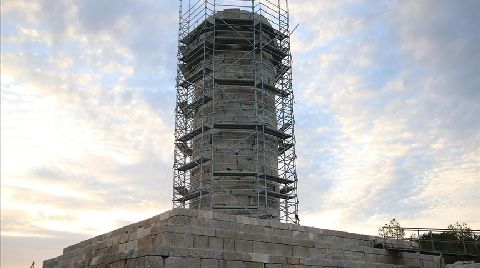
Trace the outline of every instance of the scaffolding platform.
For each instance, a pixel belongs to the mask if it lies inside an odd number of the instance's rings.
[[[215,209],[232,210],[241,210],[245,209],[254,210],[258,209],[258,206],[242,206],[224,205],[213,205],[212,208]]]
[[[251,87],[255,87],[259,89],[264,89],[276,95],[283,97],[287,97],[289,94],[288,92],[284,91],[266,83],[262,83],[262,82],[256,84],[254,80],[246,79],[225,79],[216,78],[215,83],[222,86],[236,86]]]
[[[286,194],[279,193],[271,191],[266,190],[260,192],[261,195],[265,195],[271,197],[273,197],[281,199],[292,199],[296,197]]]
[[[227,176],[236,177],[257,176],[258,173],[256,172],[252,172],[248,171],[244,172],[232,171],[215,171],[214,173],[213,171],[213,176],[222,177],[229,177]],[[264,179],[275,182],[283,184],[290,184],[294,182],[294,181],[267,174],[261,174],[257,177],[260,179]]]
[[[175,192],[176,190],[179,194],[183,195],[187,195],[189,191],[186,186],[174,186]]]
[[[185,142],[192,139],[196,136],[202,133],[203,132],[210,130],[210,127],[206,126],[202,126],[183,136],[177,139],[177,141],[184,142]]]
[[[204,158],[200,158],[198,159],[193,161],[177,168],[176,169],[176,170],[181,171],[187,171],[198,166],[203,164],[211,160],[212,159]]]
[[[277,88],[276,87],[269,84],[263,83],[260,83],[256,84],[256,87],[260,89],[265,89],[275,94],[276,95],[283,97],[287,97],[288,96],[288,92],[282,90]]]
[[[280,177],[268,174],[263,174],[259,175],[260,180],[261,179],[264,179],[272,181],[283,184],[290,184],[295,182],[292,180],[281,178]]]
[[[233,176],[236,177],[255,176],[258,174],[255,172],[243,171],[214,171],[213,173],[213,177],[214,176],[220,177],[218,176],[225,177]]]
[[[288,150],[293,147],[293,144],[291,143],[286,143],[282,142],[280,143],[279,144],[278,151],[279,155],[283,154],[284,153]]]
[[[198,190],[200,191],[196,191],[183,196],[184,197],[177,198],[176,201],[181,202],[183,202],[191,200],[196,198],[202,195],[210,194],[209,193],[209,192],[205,190]]]
[[[175,144],[180,151],[185,155],[192,156],[193,151],[192,150],[186,143],[187,142],[181,142],[179,143],[175,143]]]
[[[201,68],[199,69],[195,72],[184,78],[186,79],[180,83],[180,86],[184,87],[188,87],[188,86],[193,84],[206,75],[208,75],[211,71],[212,73],[212,69],[205,67],[206,68]]]
[[[280,192],[282,194],[286,194],[294,190],[294,187],[288,186],[286,186],[282,188],[281,187]]]
[[[280,139],[287,139],[291,137],[291,135],[285,133],[280,131],[276,130],[264,125],[250,124],[244,124],[222,123],[216,123],[212,125],[214,129],[220,129],[241,130],[255,130],[262,131],[266,134],[268,134],[272,136],[274,136]]]
[[[262,21],[256,21],[251,19],[231,18],[215,18],[213,22],[209,20],[204,21],[194,30],[189,34],[180,40],[180,43],[184,44],[188,44],[197,39],[201,35],[214,30],[224,30],[232,31],[240,33],[243,32],[247,32],[251,33],[255,29],[255,33],[266,33],[271,39],[275,39],[281,41],[289,37],[287,34],[283,33]]]
[[[196,109],[202,105],[206,104],[212,100],[212,98],[208,96],[203,96],[203,99],[202,97],[193,102],[189,104],[188,105],[186,101],[179,103],[179,107],[182,111],[185,116],[187,117],[191,117]]]

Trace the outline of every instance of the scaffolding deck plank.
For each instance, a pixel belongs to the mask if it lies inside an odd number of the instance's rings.
[[[216,78],[215,81],[218,85],[231,86],[252,86],[252,88],[255,84],[254,80],[246,79],[224,79]]]
[[[223,123],[215,123],[217,124],[213,124],[213,128],[216,129],[229,129],[236,130],[234,129],[241,130],[254,130],[263,131],[267,134],[274,136],[281,139],[287,139],[291,137],[291,135],[285,133],[280,131],[276,130],[264,125],[249,124],[245,124]]]
[[[269,196],[282,199],[291,199],[295,197],[287,194],[284,194],[276,192],[270,191],[266,190],[268,191],[262,191],[261,194],[267,194],[265,195]]]
[[[183,136],[177,139],[177,141],[184,142],[185,142],[193,138],[201,133],[210,129],[208,126],[202,126]]]
[[[201,97],[195,101],[189,104],[186,104],[186,102],[180,103],[180,108],[185,116],[192,116],[193,113],[195,109],[196,109],[202,105],[206,104],[212,100],[212,98],[208,96],[203,96],[203,98]]]
[[[241,206],[225,205],[213,205],[212,208],[215,209],[227,209],[225,210],[232,209],[258,209],[258,206]]]
[[[183,197],[176,199],[176,201],[181,202],[183,202],[191,200],[200,196],[201,195],[205,195],[209,193],[208,191],[204,190],[199,190],[201,191],[196,191],[183,196]]]
[[[285,97],[289,95],[288,92],[285,91],[277,88],[276,87],[266,83],[258,83],[256,86],[257,88],[262,89],[262,88],[267,90],[275,94],[276,95],[283,97]]]
[[[201,68],[196,71],[188,76],[185,76],[185,80],[180,83],[179,85],[185,88],[192,84],[193,84],[200,79],[205,75],[207,75],[212,72],[212,69],[205,67],[206,68]]]
[[[237,177],[248,176],[256,176],[257,173],[256,172],[244,171],[215,171],[214,173],[213,171],[213,176],[233,176]]]
[[[254,124],[247,124],[229,123],[217,123],[213,125],[213,128],[218,129],[237,129],[248,130],[252,130],[256,129],[256,125]]]
[[[193,161],[177,168],[178,171],[187,171],[206,162],[210,161],[210,159],[206,158],[200,158],[198,159]]]
[[[215,37],[215,44],[236,45],[252,45],[253,41],[253,39],[251,38],[247,38],[240,36],[236,37]]]
[[[293,180],[290,180],[267,174],[263,174],[259,175],[260,180],[261,179],[265,179],[276,182],[284,184],[290,184],[294,182]]]
[[[287,139],[292,137],[292,136],[283,132],[270,128],[265,127],[265,133],[276,137],[282,139]]]
[[[252,87],[255,85],[255,87],[260,89],[264,89],[271,92],[272,93],[282,97],[285,97],[289,95],[289,93],[283,90],[279,89],[272,85],[265,83],[261,82],[256,84],[254,80],[248,79],[225,79],[215,78],[215,83],[222,86],[245,86]]]

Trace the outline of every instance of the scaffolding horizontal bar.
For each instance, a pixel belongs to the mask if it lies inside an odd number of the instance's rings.
[[[285,133],[280,131],[276,130],[264,125],[248,124],[244,124],[224,123],[217,123],[212,125],[214,129],[218,129],[247,130],[254,130],[263,131],[267,134],[274,136],[281,139],[287,139],[291,137],[291,135]]]
[[[280,183],[285,184],[290,184],[294,182],[293,180],[290,180],[267,174],[263,174],[259,175],[259,177],[260,179],[264,179]]]
[[[200,158],[198,159],[193,161],[177,168],[178,171],[187,171],[197,166],[202,165],[202,164],[207,162],[211,160],[207,158]]]
[[[268,191],[263,191],[259,193],[262,194],[267,194],[265,195],[281,199],[291,199],[295,197],[287,194],[284,194],[276,192],[270,191],[266,190]]]
[[[289,95],[289,93],[283,90],[276,88],[276,87],[263,82],[260,82],[256,84],[254,80],[246,79],[225,79],[216,78],[215,83],[222,86],[242,86],[251,87],[255,86],[257,88],[266,90],[272,92],[272,93],[282,97],[285,97]]]
[[[215,44],[232,45],[250,45],[253,43],[253,39],[251,38],[245,38],[241,36],[237,36],[239,37],[215,37]]]
[[[214,173],[213,171],[213,176],[233,176],[237,177],[248,176],[256,176],[257,173],[256,172],[242,171],[215,171]]]
[[[177,141],[184,142],[188,141],[189,140],[202,133],[203,132],[210,130],[210,127],[206,126],[202,126],[183,136],[177,139]]]
[[[264,129],[265,133],[276,137],[282,139],[287,139],[293,137],[290,135],[285,133],[271,128],[265,127]]]
[[[224,205],[213,205],[212,208],[215,209],[224,209],[228,210],[233,209],[258,209],[258,206],[240,206]]]
[[[175,201],[182,202],[188,201],[196,198],[200,196],[200,195],[204,195],[209,194],[209,192],[205,190],[200,190],[186,195],[182,197],[175,200]]]
[[[256,87],[261,89],[265,89],[279,96],[284,97],[288,96],[288,92],[285,91],[277,88],[274,86],[264,83],[261,82],[256,85]]]

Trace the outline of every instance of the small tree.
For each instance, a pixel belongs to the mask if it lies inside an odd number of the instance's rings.
[[[462,223],[456,222],[457,223],[448,225],[447,229],[449,229],[448,233],[454,236],[459,240],[475,240],[475,236],[472,232],[470,228],[466,223]]]
[[[378,228],[378,235],[383,237],[394,238],[404,238],[405,236],[405,232],[401,227],[400,222],[396,219],[394,218],[390,220],[390,222]]]

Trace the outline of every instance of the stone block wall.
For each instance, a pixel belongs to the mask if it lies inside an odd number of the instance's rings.
[[[437,268],[443,267],[441,258],[433,256],[414,253],[390,252],[386,250],[373,248],[373,244],[376,237],[281,223],[274,220],[261,220],[248,217],[185,209],[175,209],[140,222],[135,223],[65,248],[62,255],[44,262],[44,268],[69,267],[136,268],[159,267],[189,267],[213,268],[236,267],[286,268],[295,267],[352,267],[356,268],[377,267],[414,267]]]

